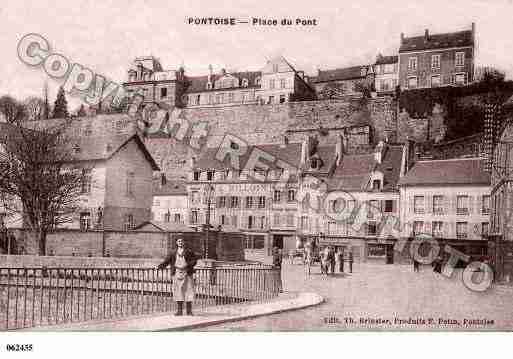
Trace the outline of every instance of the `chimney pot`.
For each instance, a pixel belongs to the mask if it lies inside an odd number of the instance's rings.
[[[426,41],[429,40],[429,33],[428,29],[425,29],[425,39]]]
[[[400,37],[401,41],[401,45],[404,41],[404,34],[405,33],[401,32]]]

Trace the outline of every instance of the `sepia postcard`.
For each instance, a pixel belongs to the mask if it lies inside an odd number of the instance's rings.
[[[213,2],[201,1],[6,1],[0,7],[0,41],[3,57],[0,73],[0,330],[6,334],[42,332],[283,332],[510,332],[513,328],[513,77],[512,1],[330,1],[313,3],[304,1]],[[7,340],[0,352],[34,352],[32,342]]]

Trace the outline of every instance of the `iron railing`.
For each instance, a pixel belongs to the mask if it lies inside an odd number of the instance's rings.
[[[175,303],[172,296],[172,278],[170,269],[139,268],[0,268],[0,328],[8,330],[86,321],[112,319],[144,314],[175,311]],[[278,296],[281,286],[280,272],[272,267],[261,265],[246,265],[244,266],[225,266],[197,269],[194,275],[195,289],[196,293],[194,307],[200,310],[210,306],[224,305],[252,301],[266,301]]]

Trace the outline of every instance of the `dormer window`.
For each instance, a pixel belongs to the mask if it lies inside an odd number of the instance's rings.
[[[310,165],[311,169],[316,169],[318,168],[320,164],[318,159],[316,158],[312,158],[311,161]]]
[[[276,73],[278,72],[278,67],[279,69],[278,64],[273,64],[273,72]]]
[[[211,90],[212,88],[212,83],[211,82],[207,82],[206,87],[207,90]]]
[[[208,181],[212,181],[214,176],[214,171],[207,171],[207,179]]]
[[[81,151],[81,149],[79,145],[77,144],[76,143],[73,147],[73,151],[76,153],[80,153]]]
[[[256,77],[255,81],[255,85],[258,86],[262,85],[261,84],[261,79],[260,77]]]
[[[242,81],[242,87],[248,87],[249,83],[248,79],[246,78],[245,77]]]
[[[381,180],[377,179],[372,181],[372,190],[380,190],[381,188]]]

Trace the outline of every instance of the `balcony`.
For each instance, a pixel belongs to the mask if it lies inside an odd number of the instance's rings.
[[[467,208],[457,208],[456,213],[458,215],[469,215],[469,209]]]

